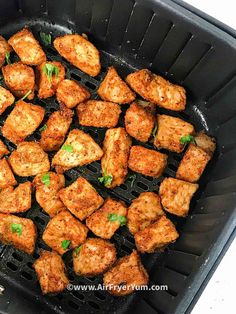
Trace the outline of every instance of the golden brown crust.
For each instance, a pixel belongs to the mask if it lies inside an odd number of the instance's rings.
[[[8,43],[1,35],[0,37],[0,68],[4,65],[6,56],[6,53],[10,53],[12,50],[11,46]]]
[[[6,146],[3,142],[4,141],[0,140],[0,159],[4,156],[10,153]]]
[[[165,169],[167,164],[167,160],[168,156],[165,154],[140,146],[132,146],[130,152],[128,163],[128,167],[132,170],[140,173],[147,176],[158,177],[160,177]]]
[[[135,94],[128,86],[120,77],[114,67],[109,67],[106,75],[104,79],[100,85],[97,91],[98,94],[103,100],[113,102],[120,104],[126,104],[131,102],[135,100]]]
[[[10,106],[14,103],[15,99],[15,97],[6,89],[1,86],[0,87],[0,115]]]
[[[88,74],[92,76],[97,76],[100,72],[101,68],[99,52],[95,46],[90,42],[82,36],[75,34],[70,34],[55,38],[53,43],[55,48],[62,57],[63,57],[76,67]]]
[[[6,159],[1,159],[0,162],[0,189],[3,189],[9,187],[9,186],[13,186],[17,184],[17,181],[16,181],[13,173]]]
[[[202,149],[212,158],[213,155],[216,148],[216,144],[215,139],[207,135],[202,131],[198,133],[197,133],[194,138],[197,146]]]
[[[115,127],[118,123],[119,118],[121,111],[120,107],[118,104],[110,102],[95,100],[89,100],[89,101],[79,104],[76,109],[80,125],[89,126],[105,128],[110,128]]]

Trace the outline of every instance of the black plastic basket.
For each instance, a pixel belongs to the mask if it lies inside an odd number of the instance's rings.
[[[102,72],[98,77],[92,78],[70,65],[58,55],[52,47],[46,48],[48,58],[62,61],[67,69],[67,77],[75,79],[89,88],[96,99],[96,89],[104,77],[108,65],[114,64],[123,77],[134,69],[147,67],[173,81],[183,85],[187,90],[188,102],[186,112],[174,114],[194,123],[198,130],[203,129],[217,138],[217,152],[200,181],[200,189],[193,200],[190,213],[187,219],[178,219],[171,217],[181,234],[177,242],[171,245],[164,252],[142,256],[142,260],[150,275],[150,284],[168,285],[169,291],[158,291],[138,292],[128,297],[116,298],[103,291],[90,292],[66,291],[56,296],[42,296],[32,265],[41,248],[48,248],[41,239],[37,242],[36,254],[29,256],[8,246],[0,246],[0,284],[6,289],[0,297],[0,313],[32,314],[57,313],[141,313],[175,313],[180,314],[190,310],[211,272],[220,259],[233,237],[236,223],[236,86],[236,36],[235,32],[198,11],[179,1],[143,0],[17,0],[0,0],[0,34],[7,37],[27,24],[39,39],[39,31],[52,32],[54,37],[60,34],[75,32],[86,33],[101,51],[102,61]],[[84,167],[66,172],[67,185],[80,175],[90,180],[102,195],[120,198],[128,204],[143,191],[158,190],[159,183],[164,178],[154,179],[138,175],[134,183],[128,180],[122,185],[111,191],[102,188],[97,179],[100,174],[100,163],[96,162]],[[119,256],[129,254],[134,246],[134,241],[127,229],[123,226],[114,237]],[[25,215],[36,222],[40,238],[49,218],[35,202],[33,208]],[[102,282],[102,278],[79,278],[73,273],[70,253],[64,256],[72,284],[97,284]],[[169,165],[163,176],[174,176],[181,156],[176,154],[169,154]],[[50,113],[59,107],[54,97],[46,100],[35,99],[34,102],[45,107],[47,111],[46,120]],[[95,128],[84,128],[101,145],[105,132]],[[80,127],[75,117],[71,128]],[[9,110],[1,117],[0,126],[4,122]],[[40,134],[36,132],[30,140],[38,140]],[[15,146],[5,141],[11,151]]]

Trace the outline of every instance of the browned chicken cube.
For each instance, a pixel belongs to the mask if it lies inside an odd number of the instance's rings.
[[[34,97],[35,81],[35,77],[34,70],[30,67],[20,62],[15,63],[11,64],[2,67],[2,71],[5,83],[10,90],[15,96],[20,98],[26,96],[28,94],[27,99],[32,100]]]
[[[144,192],[139,195],[139,197],[133,200],[129,208],[128,207],[128,212],[127,217],[128,221],[127,225],[131,233],[134,234],[148,226],[152,223],[157,220],[158,217],[164,215],[164,212],[161,205],[160,198],[158,195],[152,192]]]
[[[43,294],[53,293],[53,294],[61,292],[66,289],[66,288],[69,283],[66,273],[65,265],[60,255],[55,252],[50,252],[43,249],[40,253],[40,257],[34,262],[33,266],[36,272],[40,285]]]
[[[58,87],[56,91],[56,97],[59,103],[63,104],[69,108],[71,109],[75,107],[79,104],[85,101],[90,98],[91,94],[90,93],[85,87],[78,83],[72,80],[66,79],[59,83]]]
[[[133,102],[127,110],[125,116],[125,127],[128,134],[138,140],[142,142],[147,142],[149,139],[153,130],[155,122],[155,105],[151,103],[143,101],[135,101],[137,102]]]
[[[135,94],[120,77],[114,67],[109,67],[108,71],[104,79],[100,85],[97,91],[98,94],[103,100],[113,102],[120,104],[125,104],[130,103],[135,100],[136,95]]]
[[[9,162],[15,174],[19,176],[27,177],[28,176],[32,176],[49,171],[50,167],[50,163],[47,155],[42,149],[38,143],[34,142],[21,142],[17,147],[17,149],[12,152],[9,158]]]
[[[137,249],[142,253],[152,253],[156,251],[161,249],[172,242],[174,242],[179,236],[173,223],[165,216],[161,216],[157,221],[138,232],[134,236]]]
[[[165,210],[175,215],[179,216],[183,216],[183,217],[187,215],[189,210],[191,200],[194,194],[197,190],[198,188],[198,184],[195,184],[187,182],[173,178],[165,178],[160,185],[159,194],[161,198],[161,203]]]
[[[15,99],[13,95],[6,89],[1,86],[0,87],[0,115],[3,114],[4,111],[10,106],[14,103]]]
[[[115,245],[106,240],[95,238],[91,238],[86,240],[86,242],[77,248],[73,252],[73,261],[74,271],[77,275],[82,276],[91,277],[96,276],[108,270],[116,260],[116,250]]]
[[[53,44],[58,53],[73,65],[91,76],[97,76],[100,72],[101,68],[99,52],[95,46],[90,42],[82,36],[75,34],[68,34],[55,39]]]
[[[157,120],[157,131],[154,142],[154,145],[159,149],[163,148],[171,151],[179,153],[183,151],[185,145],[181,143],[181,138],[191,135],[194,133],[194,126],[189,123],[179,118],[171,116],[165,115],[158,115]]]
[[[126,219],[127,209],[123,202],[117,201],[108,197],[103,206],[86,219],[86,225],[93,233],[99,237],[106,239],[110,239],[114,234],[119,227],[126,224]]]
[[[3,136],[15,144],[22,142],[25,138],[33,133],[38,127],[42,121],[45,113],[45,109],[40,106],[35,105],[30,103],[27,103],[21,100],[16,103],[14,108],[6,119],[4,124],[2,128],[2,132]]]
[[[0,140],[0,159],[4,156],[10,153],[9,152],[9,151],[6,146],[3,142],[4,141]]]
[[[36,39],[35,38],[32,33],[28,28],[25,28],[13,35],[8,41],[8,42],[12,47],[19,57],[22,62],[23,63],[29,65],[38,65],[45,61],[46,61],[46,56],[43,50]]]
[[[0,162],[0,189],[3,189],[9,187],[9,186],[13,186],[17,184],[17,181],[16,181],[13,173],[6,159],[1,159]]]
[[[40,145],[43,149],[43,150],[47,152],[50,151],[55,151],[59,150],[65,139],[65,137],[67,133],[72,122],[73,112],[73,111],[64,106],[61,106],[61,110],[53,112],[49,117],[48,121],[46,123],[42,128],[40,143]]]
[[[0,213],[0,242],[8,245],[12,245],[16,248],[29,254],[33,254],[35,247],[37,235],[37,229],[34,223],[31,219],[24,218],[9,214],[4,214]]]
[[[110,129],[106,131],[103,147],[104,154],[101,161],[102,171],[103,178],[106,179],[108,177],[111,179],[103,181],[105,186],[108,188],[113,188],[122,184],[125,180],[126,176],[128,172],[128,161],[129,153],[131,145],[131,139],[127,133],[124,128],[119,127],[119,128]]]
[[[87,180],[80,176],[75,182],[65,188],[60,190],[59,195],[60,198],[69,211],[75,216],[81,220],[83,220],[89,216],[103,204],[104,200],[97,192],[94,188]]]
[[[57,172],[61,172],[78,166],[82,166],[101,159],[103,152],[99,145],[95,142],[91,136],[82,131],[78,129],[73,129],[69,134],[65,142],[58,152],[57,152],[53,158],[52,163],[53,166],[56,167]]]
[[[194,140],[197,146],[202,149],[212,158],[213,155],[216,148],[216,144],[215,139],[207,135],[202,131],[195,135]]]
[[[1,36],[0,37],[0,68],[4,65],[6,57],[6,54],[11,52],[12,50],[12,49],[6,40]]]
[[[15,189],[11,186],[0,191],[0,212],[9,214],[25,212],[31,208],[31,192],[32,194],[31,182],[26,182],[18,185]]]
[[[121,110],[118,104],[110,102],[95,100],[90,100],[86,102],[79,104],[76,109],[77,109],[77,113],[80,125],[87,126],[106,128],[110,128],[114,127],[118,124],[119,116],[120,116]]]
[[[34,178],[33,183],[36,189],[36,199],[38,203],[49,216],[52,217],[64,210],[66,210],[66,208],[60,199],[57,192],[65,186],[65,179],[63,175],[54,173],[52,172],[47,172],[45,173],[39,174]]]
[[[149,277],[147,272],[142,264],[141,260],[137,251],[133,250],[131,254],[123,257],[119,259],[111,269],[104,274],[103,282],[105,286],[107,286],[109,292],[114,295],[121,296],[127,295],[133,293],[137,288],[137,290],[142,286],[147,285]]]
[[[75,248],[85,242],[87,235],[88,230],[86,226],[81,223],[80,221],[75,218],[67,211],[62,211],[52,218],[47,225],[42,236],[43,241],[50,247],[57,252],[62,255],[67,251]]]
[[[132,146],[130,152],[130,154],[128,162],[128,167],[132,170],[147,176],[157,177],[161,176],[167,164],[167,160],[168,156],[165,154],[140,146]]]
[[[186,93],[184,88],[178,85],[173,84],[166,80],[162,77],[155,74],[146,69],[143,69],[136,72],[129,74],[126,79],[127,83],[131,86],[132,89],[145,99],[154,103],[166,109],[176,111],[181,111],[185,109],[186,103]]]
[[[46,61],[48,62],[44,62],[37,67],[37,72],[39,80],[38,83],[38,97],[42,99],[51,97],[52,96],[56,93],[57,88],[60,82],[64,80],[65,76],[65,68],[62,63],[61,63],[57,61]]]

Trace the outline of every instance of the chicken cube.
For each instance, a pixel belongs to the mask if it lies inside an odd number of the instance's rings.
[[[6,109],[14,103],[15,99],[13,95],[6,89],[1,86],[0,87],[0,115],[3,114]]]
[[[8,43],[1,35],[0,37],[0,68],[4,65],[6,56],[6,54],[11,52],[12,50],[11,46]]]
[[[100,85],[97,91],[98,94],[103,100],[113,102],[120,104],[125,104],[130,103],[135,100],[136,95],[135,94],[120,77],[114,67],[109,67],[108,71],[104,79]]]
[[[185,217],[188,213],[191,199],[198,188],[198,184],[195,184],[187,182],[173,178],[165,178],[162,182],[160,186],[159,193],[161,200],[162,205],[166,211],[175,215]]]
[[[134,235],[136,247],[141,253],[152,253],[163,248],[167,245],[176,240],[179,236],[179,235],[173,223],[165,216],[161,216],[157,221],[138,232]]]
[[[216,146],[215,139],[207,135],[202,131],[195,135],[194,140],[197,146],[202,149],[212,158],[213,155],[216,148]]]
[[[0,159],[4,156],[10,153],[9,152],[9,151],[6,146],[3,142],[4,141],[0,140]]]
[[[1,159],[0,162],[0,189],[3,189],[9,187],[9,186],[13,186],[17,184],[17,181],[16,181],[13,173],[6,159]]]

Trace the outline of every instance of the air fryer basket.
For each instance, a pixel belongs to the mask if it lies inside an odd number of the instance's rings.
[[[200,181],[200,189],[193,200],[190,213],[187,219],[178,219],[171,217],[181,234],[179,240],[162,253],[142,256],[143,261],[150,275],[150,284],[168,285],[169,291],[158,291],[138,292],[128,297],[116,298],[103,291],[66,291],[56,296],[42,296],[32,265],[41,248],[47,248],[41,239],[37,243],[36,254],[29,256],[8,246],[0,245],[0,284],[6,289],[0,297],[0,313],[36,313],[132,313],[185,313],[207,275],[226,246],[235,227],[236,183],[236,44],[234,32],[230,34],[184,8],[181,4],[166,0],[56,0],[0,0],[0,34],[8,37],[25,25],[29,26],[39,38],[39,31],[52,32],[53,37],[66,33],[86,33],[101,51],[102,63],[102,72],[98,77],[92,78],[70,65],[56,53],[52,46],[46,49],[48,59],[63,61],[67,68],[67,76],[82,83],[90,89],[94,98],[96,89],[102,80],[109,65],[114,64],[123,77],[136,68],[148,68],[183,86],[187,89],[188,102],[186,112],[174,114],[192,122],[198,130],[203,129],[217,138],[217,153]],[[109,191],[99,185],[97,179],[100,174],[100,164],[96,162],[85,167],[70,170],[66,173],[67,185],[81,174],[93,183],[102,195],[121,198],[128,204],[143,191],[157,191],[161,179],[154,179],[138,175],[134,183],[128,180],[121,186]],[[134,241],[125,226],[118,231],[113,240],[117,245],[119,256],[129,254],[134,246]],[[49,218],[34,201],[34,207],[25,215],[36,222],[40,238]],[[72,270],[71,253],[65,255],[69,278],[73,284],[95,284],[102,283],[102,278],[77,278]],[[169,154],[169,166],[163,176],[174,176],[181,155]],[[46,120],[50,113],[59,107],[54,98],[43,100],[35,99],[35,103],[42,105],[47,111]],[[95,128],[84,128],[101,145],[105,132]],[[30,140],[38,140],[40,134],[36,132]],[[75,118],[72,126],[81,128]],[[1,127],[9,111],[0,120]],[[11,151],[15,146],[5,141]]]

